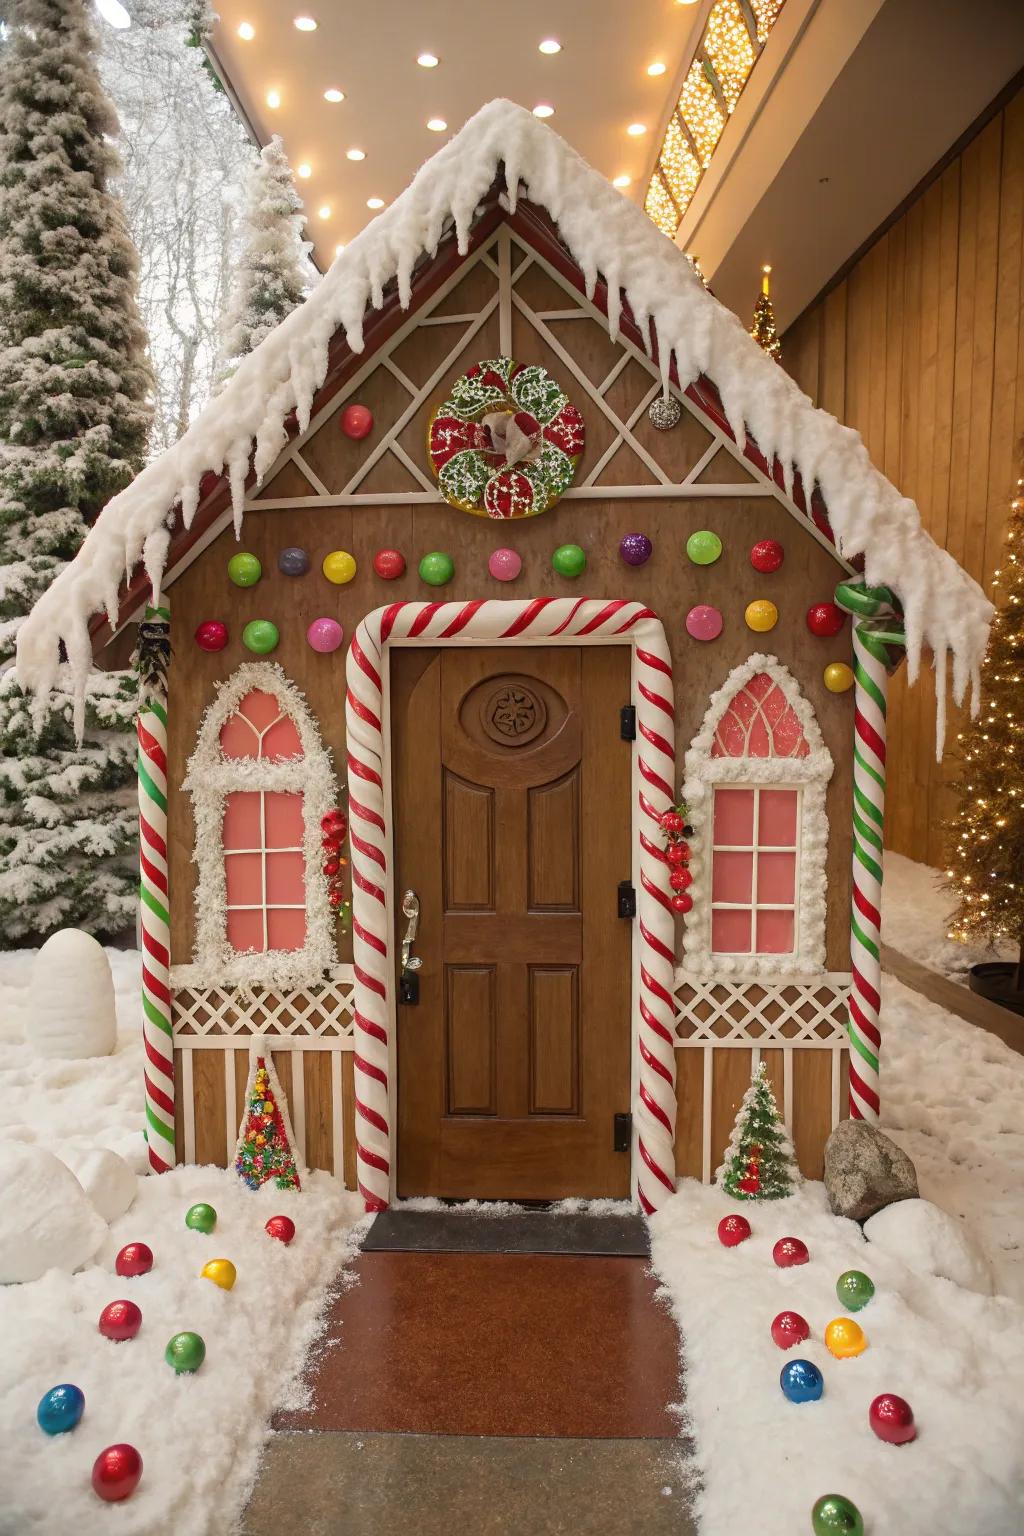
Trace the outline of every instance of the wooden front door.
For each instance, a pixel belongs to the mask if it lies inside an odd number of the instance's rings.
[[[419,1002],[398,1007],[398,1194],[460,1198],[547,1199],[629,1195],[630,1153],[614,1150],[614,1116],[630,1109],[630,922],[617,916],[617,883],[630,877],[630,746],[619,737],[619,709],[630,698],[628,647],[394,649],[391,658],[397,950],[404,930],[401,895],[411,888],[419,897]]]

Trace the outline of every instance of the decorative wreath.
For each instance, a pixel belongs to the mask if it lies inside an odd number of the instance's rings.
[[[544,368],[502,357],[477,363],[456,381],[449,395],[430,419],[427,441],[429,460],[445,500],[464,511],[499,519],[517,519],[537,515],[555,504],[571,483],[584,443],[584,423],[580,413]]]

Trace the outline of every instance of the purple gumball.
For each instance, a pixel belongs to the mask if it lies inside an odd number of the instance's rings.
[[[296,577],[304,575],[310,569],[310,560],[306,551],[300,547],[288,547],[281,550],[278,557],[278,568],[285,575]]]
[[[515,550],[507,548],[499,548],[492,552],[488,561],[489,574],[495,579],[501,581],[512,581],[518,577],[522,568],[522,561],[520,556]]]
[[[307,640],[312,649],[320,653],[329,653],[338,649],[343,641],[343,629],[340,623],[331,617],[319,617],[311,623],[307,631]]]
[[[650,558],[653,551],[653,545],[651,540],[646,534],[639,532],[625,534],[620,542],[619,551],[621,557],[624,562],[632,566],[639,566],[645,563]]]

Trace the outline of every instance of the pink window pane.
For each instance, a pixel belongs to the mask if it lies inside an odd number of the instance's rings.
[[[227,758],[234,759],[259,756],[259,739],[258,734],[249,721],[239,713],[235,713],[225,722],[220,731],[219,736],[222,754]]]
[[[794,913],[790,911],[761,910],[757,914],[757,939],[756,948],[758,953],[791,953],[794,947]]]
[[[753,841],[753,821],[754,791],[750,789],[716,789],[714,799],[714,841],[716,845],[751,845]]]
[[[304,755],[297,728],[290,718],[284,716],[269,728],[263,737],[261,756],[265,759],[292,759]]]
[[[261,911],[242,911],[229,909],[227,913],[227,936],[229,944],[237,952],[264,952],[263,925],[263,917]]]
[[[766,673],[758,673],[731,699],[717,727],[711,751],[712,757],[805,757],[809,750],[799,719],[779,685]]]
[[[795,846],[796,839],[798,790],[785,790],[763,789],[760,794],[758,842],[763,846]]]
[[[267,914],[269,949],[294,951],[304,947],[306,939],[306,922],[304,910],[279,909],[271,908]]]
[[[792,852],[761,852],[758,858],[758,903],[780,903],[793,904],[795,895],[795,873],[796,855]]]
[[[269,791],[264,796],[265,842],[266,848],[296,848],[303,846],[304,836],[303,795],[297,792],[277,792]]]
[[[238,707],[238,713],[245,717],[255,728],[258,734],[264,732],[282,713],[282,708],[279,702],[272,694],[258,690],[251,690],[241,701]]]
[[[229,906],[261,906],[263,897],[262,855],[258,853],[235,853],[225,857],[226,897]]]
[[[260,798],[258,793],[248,792],[232,792],[227,795],[222,831],[222,841],[225,848],[245,848],[253,849],[261,847]]]
[[[749,903],[752,897],[752,875],[753,853],[727,852],[716,850],[713,856],[712,900],[716,902]]]
[[[719,953],[749,953],[751,949],[751,914],[749,910],[712,909],[712,950]]]
[[[283,853],[277,852],[266,855],[266,894],[268,905],[286,904],[303,906],[305,902],[304,859],[302,853]]]

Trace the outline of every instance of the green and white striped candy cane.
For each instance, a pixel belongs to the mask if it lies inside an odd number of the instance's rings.
[[[150,1164],[155,1172],[169,1171],[175,1161],[174,1087],[170,974],[169,898],[167,844],[167,697],[165,672],[169,615],[167,608],[147,608],[139,639],[140,704],[137,717],[140,836],[140,904],[142,947],[142,985],[146,1128]]]

